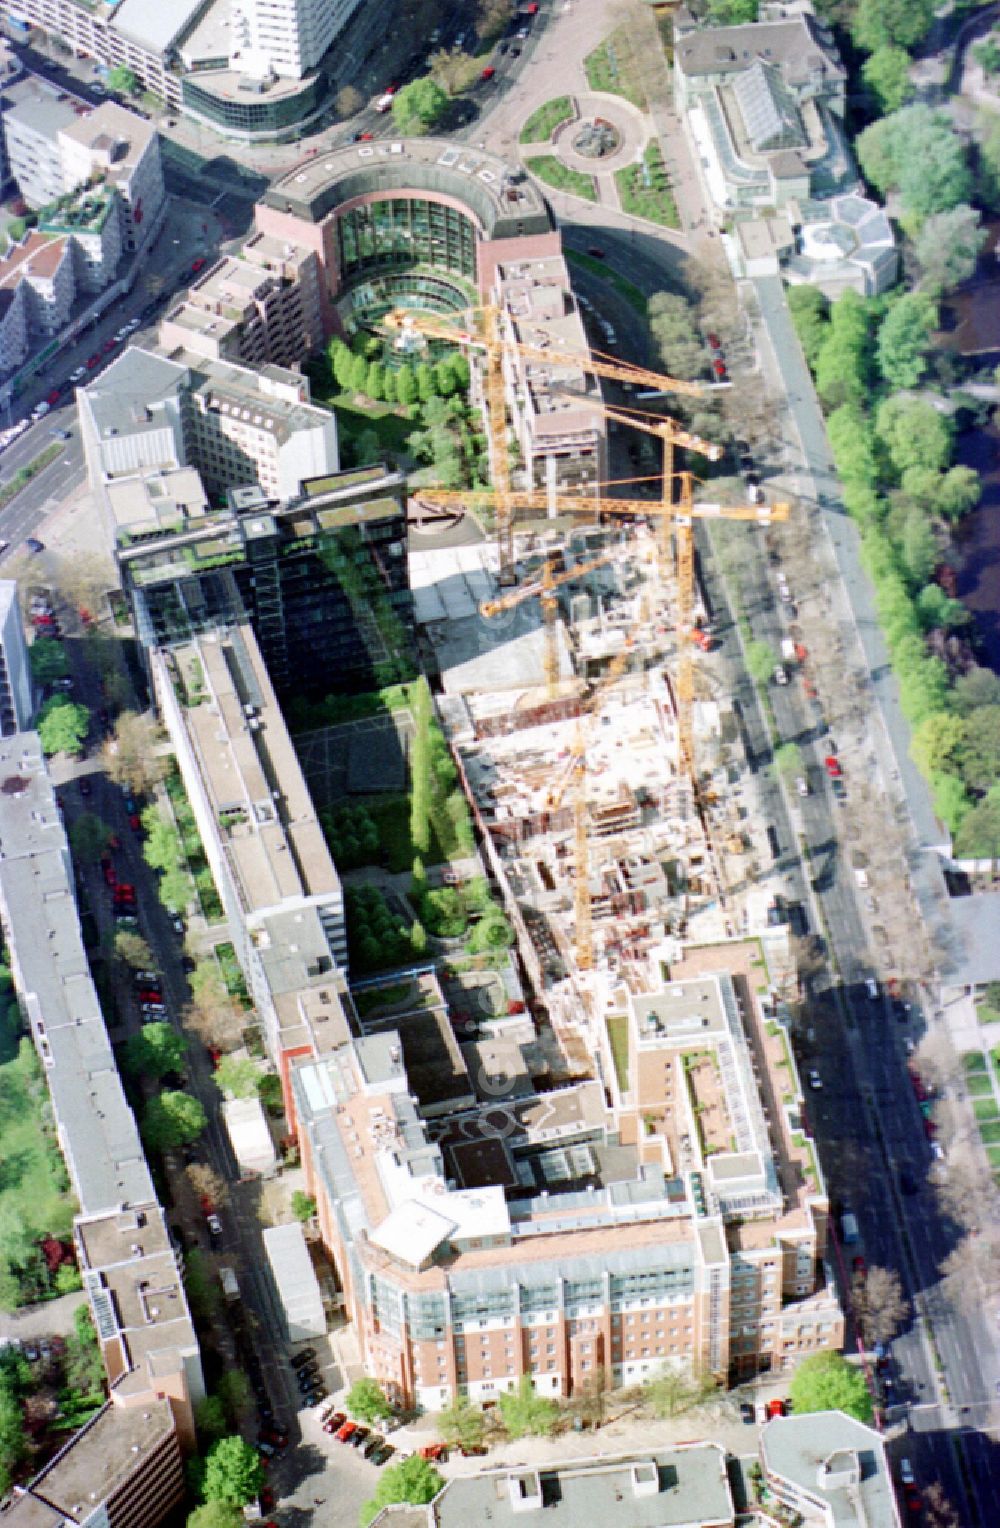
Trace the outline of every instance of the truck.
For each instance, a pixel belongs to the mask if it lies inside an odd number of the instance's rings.
[[[219,1268],[219,1277],[224,1297],[228,1304],[239,1299],[239,1288],[236,1274],[233,1268],[228,1266],[224,1266]]]

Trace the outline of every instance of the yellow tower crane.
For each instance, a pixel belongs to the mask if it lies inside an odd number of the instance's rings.
[[[553,700],[557,693],[559,670],[559,655],[556,634],[556,616],[558,608],[556,589],[612,561],[617,553],[613,551],[608,551],[557,574],[554,570],[554,559],[546,558],[540,577],[492,600],[480,604],[480,614],[490,618],[534,598],[540,601],[543,613],[545,638],[544,667],[548,697]]]
[[[501,581],[508,582],[513,562],[513,517],[517,504],[511,491],[503,369],[504,354],[514,355],[547,367],[571,367],[593,375],[665,391],[698,395],[706,389],[703,383],[679,380],[599,353],[563,351],[553,348],[527,345],[505,338],[501,332],[501,310],[494,304],[470,311],[469,318],[478,319],[479,327],[460,328],[438,317],[399,310],[388,313],[383,321],[386,327],[399,333],[402,346],[416,339],[437,339],[485,353],[485,413],[490,442],[491,466],[494,485]]]
[[[695,476],[689,471],[674,475],[681,481],[680,502],[669,502],[665,490],[662,502],[639,499],[616,498],[593,501],[570,494],[550,494],[547,490],[511,491],[509,497],[510,509],[548,509],[567,514],[593,514],[596,507],[602,515],[659,518],[673,525],[676,539],[678,661],[675,681],[680,762],[682,770],[697,784],[693,743],[693,690],[694,521],[700,519],[723,519],[754,522],[766,526],[789,519],[790,505],[786,502],[733,507],[694,501]],[[493,490],[432,490],[421,490],[421,496],[429,503],[493,503]]]

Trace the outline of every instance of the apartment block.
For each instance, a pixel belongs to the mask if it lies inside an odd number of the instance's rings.
[[[209,495],[224,495],[233,484],[257,484],[268,500],[288,501],[301,493],[303,481],[337,471],[337,424],[331,412],[308,404],[308,383],[299,375],[269,364],[259,371],[178,351],[169,358],[132,345],[95,382],[78,394],[83,436],[91,484],[101,492],[112,482],[146,469],[172,470],[184,466],[195,466]]]
[[[54,1126],[78,1208],[73,1224],[79,1264],[104,1356],[115,1411],[146,1411],[157,1401],[167,1401],[175,1430],[184,1444],[193,1443],[193,1406],[205,1395],[200,1355],[181,1280],[133,1115],[124,1094],[82,941],[71,860],[61,816],[35,732],[20,732],[0,743],[0,833],[5,851],[0,866],[0,918],[19,1002],[44,1070]]]
[[[253,76],[265,77],[269,74],[299,79],[316,66],[358,7],[360,0],[236,0],[232,7],[231,32],[231,65]]]
[[[321,342],[323,336],[318,261],[312,252],[257,234],[250,239],[238,255],[225,257],[203,274],[174,308],[168,310],[159,328],[159,347],[167,353],[182,349],[199,356],[236,362],[257,368],[270,364],[295,369]]]
[[[10,369],[21,364],[29,353],[35,338],[57,336],[68,323],[77,291],[77,261],[85,258],[74,249],[74,240],[66,235],[52,236],[32,229],[18,244],[12,244],[0,261],[0,349]]]
[[[759,1442],[763,1481],[777,1504],[776,1518],[780,1521],[796,1520],[805,1528],[834,1528],[841,1524],[869,1528],[901,1528],[902,1517],[898,1506],[883,1434],[840,1411],[829,1411],[774,1419],[762,1429]]]
[[[376,1025],[371,1008],[322,1053],[292,1061],[291,1087],[308,1190],[317,1199],[320,1228],[339,1272],[366,1366],[403,1402],[438,1409],[458,1392],[487,1404],[528,1374],[542,1393],[567,1396],[595,1383],[636,1384],[667,1365],[683,1366],[731,1379],[790,1364],[807,1352],[840,1345],[844,1322],[823,1265],[828,1207],[819,1165],[801,1131],[801,1094],[782,1054],[756,1054],[761,1023],[739,964],[747,952],[737,944],[696,975],[673,972],[656,997],[638,999],[625,1088],[611,1099],[600,1059],[595,1079],[537,1089],[533,1026],[523,1019],[497,1038],[522,1051],[522,1065],[485,1066],[482,1051],[441,1036],[435,1050],[424,1013]],[[779,1086],[794,1099],[777,1133],[758,1102],[757,1089]],[[656,1038],[644,1032],[652,1012],[660,1016]]]
[[[27,1486],[15,1487],[11,1500],[5,1506],[5,1522],[12,1528],[61,1528],[69,1523],[81,1528],[153,1528],[181,1503],[185,1492],[181,1453],[169,1405],[154,1399],[125,1411],[112,1400],[75,1434]]]
[[[41,208],[72,187],[67,184],[58,134],[77,120],[78,114],[87,109],[86,104],[36,75],[23,76],[5,90],[2,127],[11,174],[17,183],[20,196],[30,207]]]
[[[251,628],[245,625],[211,633],[151,653],[151,667],[158,708],[170,735],[239,960],[261,1022],[269,1055],[279,1064],[283,1049],[278,1002],[288,991],[331,986],[348,961],[343,891]]]
[[[33,709],[32,681],[23,621],[15,581],[3,579],[0,583],[0,737],[8,737],[30,726]]]
[[[166,196],[163,176],[159,136],[154,125],[116,103],[107,102],[76,117],[58,132],[58,141],[67,189],[79,187],[99,176],[104,187],[117,193],[123,248],[130,249],[141,243],[143,236],[162,214]]]
[[[520,450],[524,481],[528,487],[582,487],[602,481],[606,475],[606,426],[600,410],[601,398],[600,382],[572,362],[528,360],[507,349],[504,355],[506,400],[513,431]],[[513,259],[496,265],[493,298],[500,311],[501,331],[509,342],[571,355],[588,352],[588,342],[564,257],[559,253]]]
[[[89,56],[109,68],[124,66],[133,70],[143,87],[177,110],[181,103],[181,79],[173,64],[182,41],[208,7],[208,0],[179,0],[169,5],[154,6],[147,0],[110,0],[100,5],[88,5],[85,0],[10,0],[8,23],[26,34],[32,26],[64,40],[79,54]]]

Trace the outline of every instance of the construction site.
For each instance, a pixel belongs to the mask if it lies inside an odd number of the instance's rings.
[[[410,569],[416,626],[429,670],[437,676],[441,719],[458,760],[493,875],[503,890],[529,980],[540,996],[571,1075],[591,1071],[609,1006],[649,989],[652,951],[665,951],[664,970],[685,946],[716,946],[750,936],[766,941],[768,971],[778,988],[792,981],[788,925],[775,919],[772,894],[758,882],[763,854],[739,789],[744,761],[741,732],[714,649],[711,616],[695,577],[694,526],[702,518],[749,521],[762,528],[789,516],[788,504],[724,505],[697,496],[695,475],[680,468],[679,452],[715,461],[723,449],[688,433],[673,419],[602,401],[593,385],[598,376],[615,388],[694,392],[700,389],[596,353],[558,352],[535,315],[525,344],[508,310],[495,311],[464,339],[484,359],[478,378],[498,471],[492,493],[421,492],[420,511],[435,505],[471,514],[495,531],[490,537],[442,547],[411,533]],[[525,450],[528,471],[509,470],[508,421],[512,396],[521,415],[552,421],[552,399],[569,399],[570,414],[596,460],[594,420],[653,436],[661,453],[655,478],[581,486],[570,462],[542,473],[544,488],[518,486],[539,479],[536,456]],[[450,333],[447,324],[406,315],[400,326],[439,339]],[[528,309],[523,269],[517,284],[518,310]],[[591,374],[587,390],[577,388],[582,369]]]

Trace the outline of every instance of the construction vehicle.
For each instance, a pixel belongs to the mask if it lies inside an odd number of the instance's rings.
[[[556,616],[558,608],[557,589],[614,560],[615,552],[609,551],[558,573],[554,572],[554,558],[546,559],[539,579],[522,585],[508,593],[480,605],[480,613],[487,617],[492,617],[534,598],[539,599],[543,612],[545,635],[544,667],[548,697],[554,699],[558,690],[559,657],[556,633]]]
[[[480,327],[456,328],[454,324],[433,315],[396,310],[385,316],[385,326],[399,334],[398,344],[402,350],[434,338],[485,353],[484,397],[496,510],[501,583],[511,581],[513,564],[513,516],[518,505],[511,489],[510,466],[507,443],[507,419],[502,357],[508,353],[547,367],[570,366],[593,375],[658,390],[697,395],[706,390],[703,383],[683,381],[595,352],[563,352],[552,348],[528,346],[503,337],[500,326],[501,311],[496,305],[486,305],[467,314],[474,321],[478,316]]]

